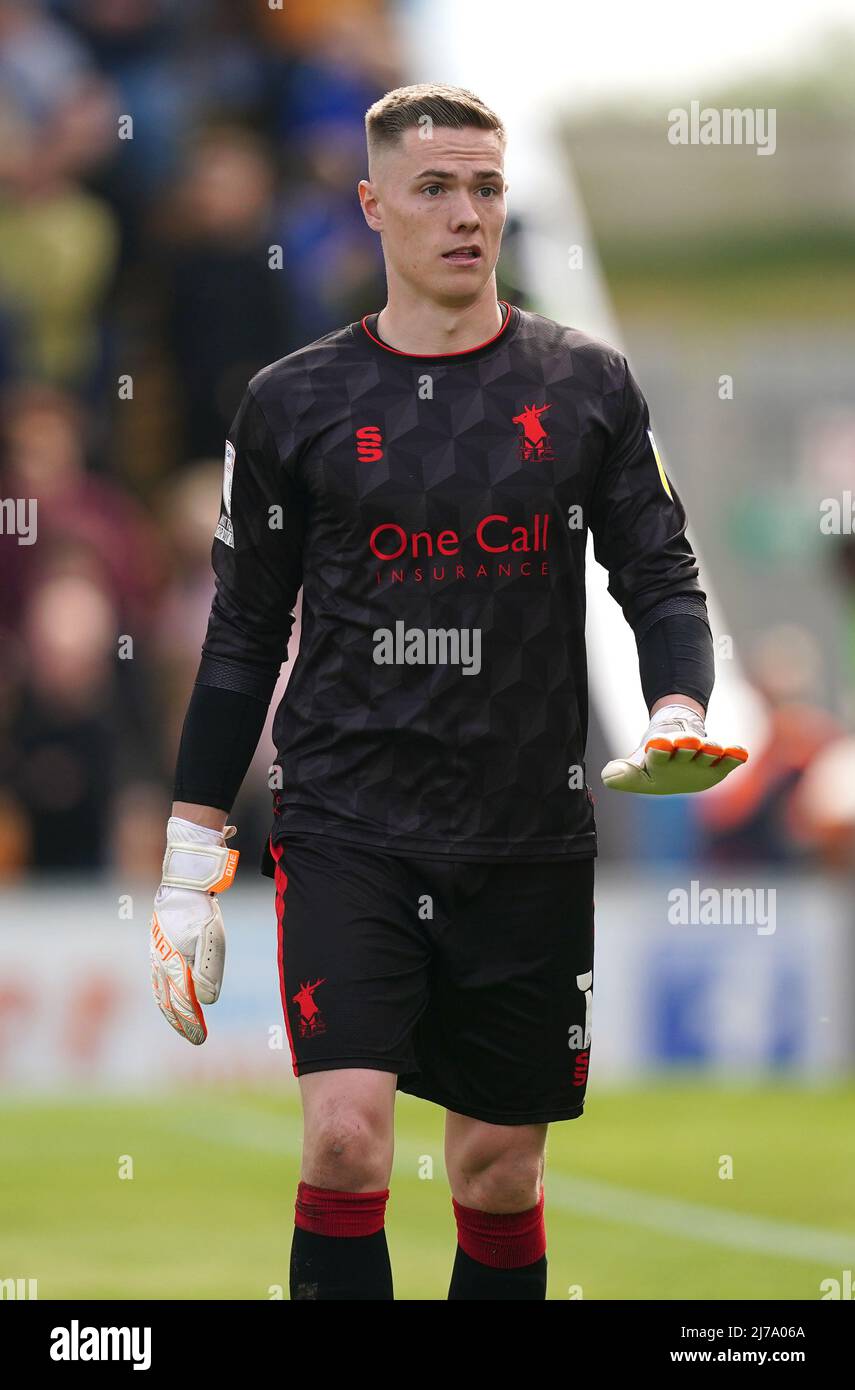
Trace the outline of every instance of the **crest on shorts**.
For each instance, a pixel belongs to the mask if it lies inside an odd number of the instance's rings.
[[[324,978],[317,980],[313,983],[301,982],[300,989],[293,997],[293,1002],[299,1006],[299,1025],[301,1038],[319,1035],[326,1031],[326,1025],[319,1007],[314,998],[314,994],[318,987],[326,982]]]

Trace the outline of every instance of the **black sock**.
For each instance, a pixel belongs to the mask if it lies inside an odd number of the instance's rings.
[[[384,1228],[366,1236],[333,1236],[317,1234],[295,1226],[291,1252],[290,1277],[291,1300],[393,1300],[392,1274]]]
[[[514,1300],[525,1301],[546,1300],[547,1260],[545,1254],[531,1264],[514,1268],[496,1268],[474,1260],[458,1244],[448,1296],[448,1300]]]

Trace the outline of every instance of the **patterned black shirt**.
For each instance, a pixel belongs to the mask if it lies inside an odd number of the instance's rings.
[[[273,724],[277,753],[274,841],[303,830],[394,852],[462,858],[555,859],[596,855],[594,814],[584,764],[588,716],[585,567],[587,532],[593,533],[596,559],[609,571],[609,590],[632,627],[665,598],[703,594],[679,496],[660,465],[644,398],[620,351],[536,314],[505,306],[504,324],[495,337],[470,351],[434,357],[401,353],[379,341],[375,315],[336,331],[264,369],[251,381],[229,435],[222,514],[213,547],[216,592],[203,651],[211,657],[277,670],[285,658],[298,590],[303,590],[299,655]]]

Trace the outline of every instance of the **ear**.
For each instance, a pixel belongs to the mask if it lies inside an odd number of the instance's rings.
[[[363,179],[358,182],[358,194],[363,214],[368,225],[371,229],[378,232],[382,231],[382,217],[375,185],[368,180]]]

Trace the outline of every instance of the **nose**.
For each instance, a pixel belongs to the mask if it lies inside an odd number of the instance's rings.
[[[474,230],[480,226],[480,214],[472,197],[467,191],[459,190],[450,209],[450,222],[452,230],[457,231],[464,230]]]

